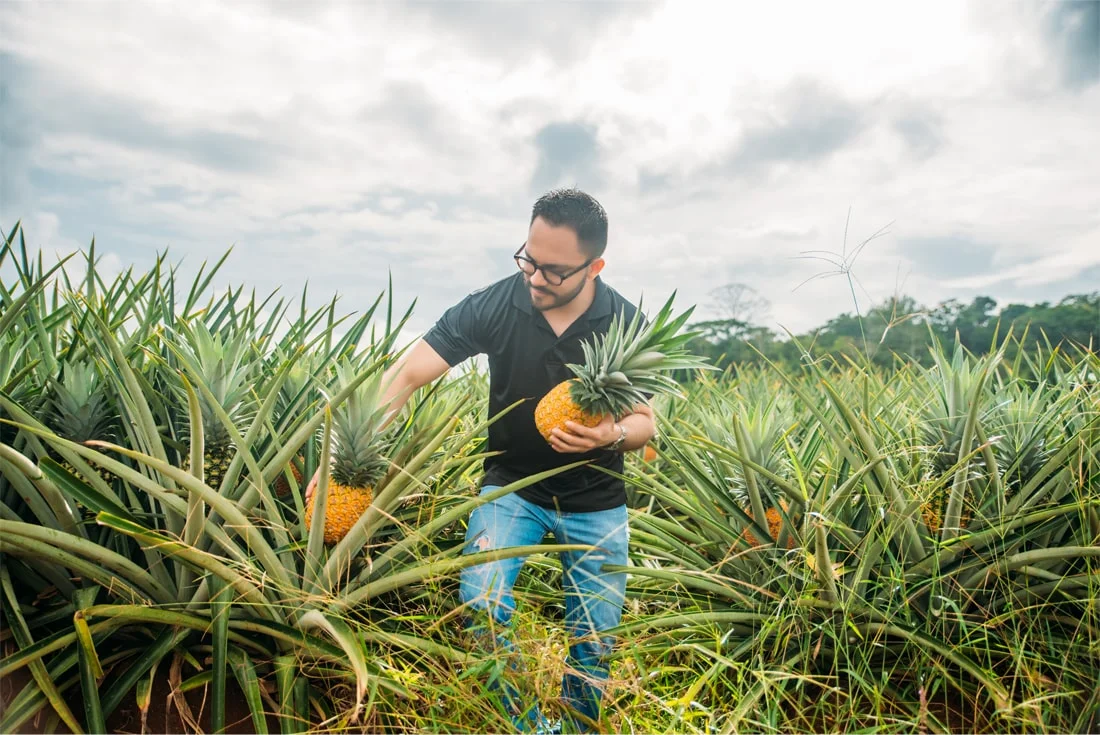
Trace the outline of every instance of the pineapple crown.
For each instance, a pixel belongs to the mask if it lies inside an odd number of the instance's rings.
[[[320,352],[304,351],[300,349],[283,355],[283,359],[291,364],[281,385],[277,405],[281,414],[296,406],[301,406],[304,398],[306,403],[311,403],[319,394],[316,389],[321,384],[317,381],[327,367],[327,356]]]
[[[91,439],[109,440],[118,415],[104,389],[101,377],[93,363],[73,362],[65,365],[61,380],[51,377],[49,381],[49,402],[51,427],[60,435],[75,442]]]
[[[689,352],[684,346],[699,333],[680,331],[693,311],[694,305],[674,319],[672,315],[672,305],[677,293],[673,293],[650,322],[645,323],[640,307],[628,322],[624,311],[614,317],[606,334],[582,345],[585,362],[566,366],[578,377],[570,389],[571,396],[580,408],[591,413],[608,413],[619,416],[629,412],[636,404],[645,402],[650,395],[661,394],[681,396],[677,382],[666,373],[679,369],[714,369],[703,357]]]
[[[246,329],[226,336],[213,331],[205,324],[197,320],[189,324],[181,324],[179,328],[184,338],[175,341],[174,352],[192,378],[206,386],[214,400],[234,422],[243,421],[248,405],[246,400],[251,387],[253,360],[254,355],[249,333]],[[205,391],[197,390],[204,430],[210,443],[228,439],[226,430],[217,416],[210,398]],[[186,394],[181,385],[175,388],[185,402]]]
[[[333,407],[333,461],[332,472],[334,480],[340,484],[353,487],[368,487],[378,481],[390,466],[388,455],[393,442],[392,431],[382,429],[389,405],[382,405],[383,389],[383,370],[375,366],[371,375],[363,379],[343,402]],[[356,380],[364,368],[345,358],[336,364],[336,388],[341,389]]]

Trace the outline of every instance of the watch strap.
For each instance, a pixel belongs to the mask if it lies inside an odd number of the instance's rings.
[[[620,433],[618,437],[608,445],[605,445],[604,449],[608,451],[616,451],[620,449],[626,441],[627,435],[627,430],[623,424],[618,424]]]

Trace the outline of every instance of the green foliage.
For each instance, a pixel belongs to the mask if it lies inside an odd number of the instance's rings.
[[[637,547],[631,595],[652,613],[619,631],[632,640],[629,656],[678,651],[675,659],[701,677],[719,660],[730,671],[752,672],[757,683],[718,691],[739,705],[727,713],[712,698],[707,727],[728,730],[792,730],[792,712],[819,709],[803,726],[816,731],[837,716],[821,706],[822,695],[840,690],[848,701],[889,711],[914,726],[926,727],[934,716],[926,709],[931,690],[982,714],[976,730],[1072,729],[1090,698],[1100,667],[1100,612],[1095,603],[1100,577],[1100,388],[1093,378],[1100,364],[1095,353],[1055,354],[1044,368],[1056,379],[1034,387],[1005,356],[1006,350],[974,357],[956,342],[950,355],[935,349],[931,367],[909,364],[890,371],[824,360],[805,361],[800,369],[745,367],[735,379],[695,382],[681,407],[662,421],[660,458],[629,477],[636,494],[632,539]],[[770,723],[759,719],[769,696],[783,703]],[[1068,704],[1053,713],[1033,703],[1056,695]],[[780,520],[778,532],[759,520],[770,507]],[[864,713],[839,728],[852,729]]]
[[[522,554],[523,548],[462,557],[453,535],[463,533],[457,521],[486,500],[455,487],[479,460],[489,417],[462,421],[470,396],[460,377],[441,390],[424,390],[397,418],[373,502],[338,545],[328,549],[305,529],[301,483],[280,499],[272,487],[294,458],[303,457],[307,476],[329,461],[333,416],[371,422],[358,389],[378,391],[377,379],[399,354],[395,342],[409,314],[397,318],[385,293],[352,324],[325,308],[318,314],[290,313],[281,302],[243,300],[235,289],[201,303],[213,271],[185,287],[159,268],[136,279],[127,271],[113,285],[100,282],[91,251],[86,257],[87,277],[73,285],[36,265],[15,244],[13,231],[0,254],[16,264],[16,281],[2,289],[8,361],[0,399],[6,431],[0,446],[0,553],[4,554],[5,594],[18,603],[4,606],[4,625],[20,628],[21,650],[0,660],[0,677],[30,667],[34,677],[0,717],[0,731],[23,727],[44,701],[69,723],[73,715],[61,699],[78,686],[88,726],[99,732],[125,697],[140,696],[152,672],[186,664],[215,687],[214,729],[225,723],[226,676],[232,670],[259,722],[262,718],[261,682],[294,689],[280,694],[293,720],[313,720],[311,701],[323,708],[349,705],[336,719],[354,726],[384,703],[420,698],[392,665],[406,655],[463,656],[452,642],[430,640],[394,620],[389,606],[407,591],[489,558]],[[62,389],[93,398],[75,378],[98,381],[95,406],[105,420],[86,421],[73,400],[39,400]],[[215,479],[203,464],[204,451],[214,443],[235,447]],[[317,486],[315,533],[322,528],[328,472]],[[498,497],[540,479],[534,476],[497,491]],[[305,676],[288,676],[283,664],[290,656]],[[117,416],[124,431],[106,434],[106,419]],[[177,290],[189,294],[182,309],[174,305]],[[48,425],[88,427],[60,434]],[[278,318],[258,318],[265,307]]]
[[[1013,361],[1020,353],[1100,347],[1100,291],[1066,296],[1055,304],[1008,304],[998,311],[996,300],[978,295],[967,305],[952,299],[929,309],[904,296],[890,299],[869,309],[865,315],[842,313],[813,330],[791,337],[736,319],[701,322],[689,325],[703,333],[690,344],[690,348],[718,364],[738,370],[747,365],[770,361],[795,370],[803,357],[802,344],[813,357],[830,357],[842,365],[846,359],[860,361],[866,359],[879,368],[894,369],[910,363],[932,365],[937,344],[959,344],[977,355],[1004,348],[1006,359]]]

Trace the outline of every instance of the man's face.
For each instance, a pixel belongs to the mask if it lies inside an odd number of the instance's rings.
[[[593,266],[603,261],[597,258],[585,266],[590,259],[581,248],[575,232],[567,226],[555,227],[546,223],[541,217],[535,219],[530,228],[527,242],[520,254],[542,267],[531,274],[524,273],[524,279],[527,286],[535,309],[545,311],[565,306],[576,298],[593,275]],[[545,277],[544,270],[560,274],[569,274],[559,285]]]

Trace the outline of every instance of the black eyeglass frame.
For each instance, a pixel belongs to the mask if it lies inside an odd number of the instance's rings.
[[[545,280],[551,285],[560,286],[569,278],[582,271],[594,262],[597,258],[591,258],[581,265],[564,273],[548,270],[546,266],[539,265],[535,260],[521,254],[528,244],[524,242],[512,257],[520,270],[529,276],[533,276],[536,271],[541,271]],[[532,270],[528,272],[524,267],[524,263],[529,264]]]

